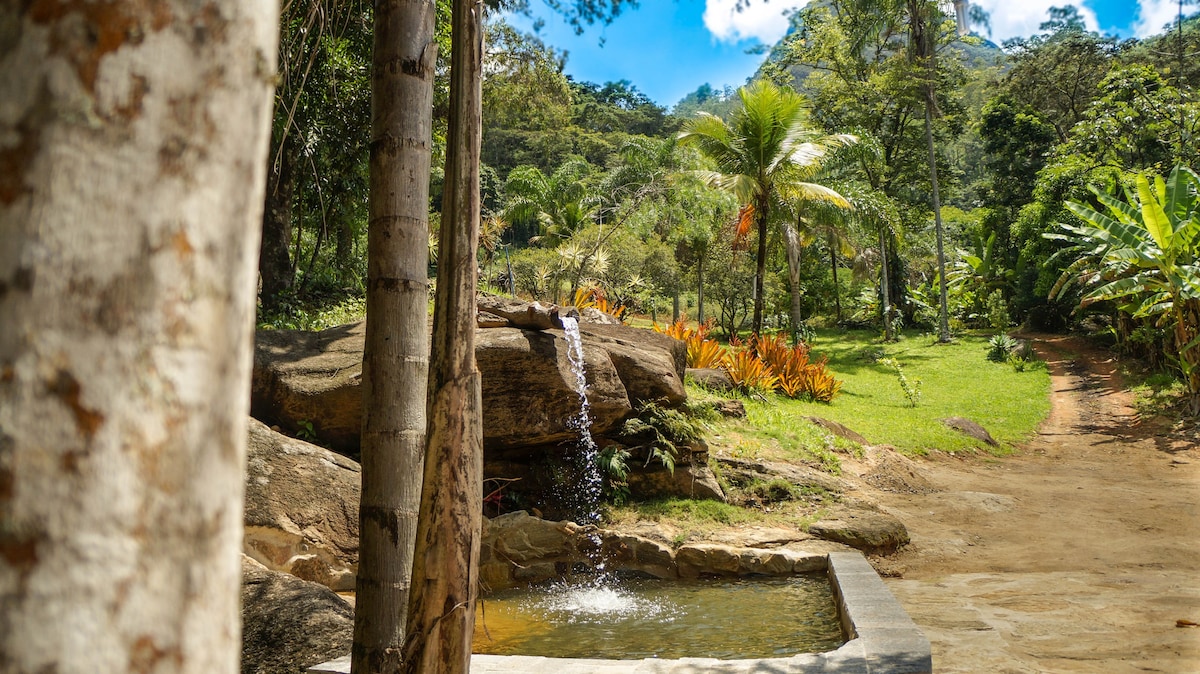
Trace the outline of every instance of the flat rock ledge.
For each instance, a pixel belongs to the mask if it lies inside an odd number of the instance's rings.
[[[825,568],[826,552],[809,552],[788,548],[755,548],[709,542],[687,543],[676,547],[662,541],[634,534],[579,525],[569,521],[547,521],[519,511],[485,521],[480,560],[480,579],[487,591],[537,583],[581,571],[588,572],[593,560],[602,560],[607,570],[668,579],[707,576],[781,575],[817,571]]]

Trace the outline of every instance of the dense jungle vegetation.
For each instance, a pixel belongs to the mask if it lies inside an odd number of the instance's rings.
[[[910,13],[908,4],[829,0],[793,14],[791,30],[744,89],[702,86],[667,109],[626,82],[577,82],[564,74],[565,54],[508,24],[498,11],[488,20],[483,83],[483,218],[478,260],[482,283],[494,290],[557,303],[595,301],[661,321],[685,314],[729,338],[756,328],[802,334],[812,326],[867,327],[889,336],[898,328],[938,329],[940,281],[944,279],[949,329],[1085,329],[1181,381],[1196,405],[1200,384],[1199,180],[1184,167],[1200,168],[1194,139],[1200,122],[1200,15],[1185,15],[1152,38],[1123,40],[1087,31],[1075,7],[1053,8],[1037,35],[998,46],[977,35],[959,37],[951,15]],[[371,8],[362,0],[288,3],[282,18],[281,68],[271,152],[261,264],[260,325],[315,328],[361,316],[365,262]],[[438,82],[435,95],[430,261],[436,261],[447,84]],[[448,15],[437,24],[443,54],[448,54]],[[944,231],[945,265],[938,264],[939,229]]]

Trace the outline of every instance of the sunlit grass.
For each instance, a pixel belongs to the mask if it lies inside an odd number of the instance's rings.
[[[1049,373],[1043,363],[1031,363],[1021,372],[1008,363],[994,363],[986,360],[987,336],[961,336],[952,344],[936,344],[931,336],[909,334],[896,343],[882,344],[873,333],[821,330],[813,342],[814,356],[829,356],[829,368],[845,383],[841,394],[830,405],[774,397],[765,402],[746,399],[748,419],[718,424],[713,448],[730,454],[782,459],[790,453],[804,462],[828,467],[847,446],[834,443],[826,433],[801,419],[805,416],[817,416],[838,422],[862,434],[871,444],[888,444],[915,455],[931,449],[958,451],[977,447],[982,443],[946,428],[939,419],[954,416],[966,417],[984,426],[1002,446],[1001,451],[1029,438],[1049,412]],[[888,357],[899,363],[911,383],[919,380],[919,404],[912,408],[893,369],[878,361]]]

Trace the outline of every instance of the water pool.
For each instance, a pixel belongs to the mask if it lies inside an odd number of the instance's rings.
[[[473,652],[484,654],[606,659],[677,658],[699,655],[721,659],[770,658],[834,650],[845,643],[831,585],[824,573],[793,576],[663,581],[644,579],[625,579],[614,587],[598,586],[589,580],[573,583],[557,582],[531,588],[508,590],[484,596],[477,608]]]

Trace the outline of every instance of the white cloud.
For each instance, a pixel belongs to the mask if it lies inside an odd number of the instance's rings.
[[[773,44],[785,35],[789,24],[784,11],[803,7],[809,0],[752,0],[748,3],[743,2],[743,8],[739,11],[737,7],[737,0],[706,0],[706,8],[703,16],[704,24],[716,39],[722,41],[735,42],[745,39],[756,39],[767,45]]]
[[[786,33],[788,23],[783,12],[805,6],[809,0],[749,0],[739,12],[737,8],[738,0],[707,0],[703,18],[706,27],[717,40],[733,42],[746,39],[756,39],[766,44],[773,44]],[[1049,19],[1049,7],[1073,4],[1078,8],[1088,30],[1108,33],[1113,26],[1100,27],[1095,11],[1088,6],[1088,0],[975,0],[975,3],[990,14],[990,39],[998,44],[1012,37],[1027,37],[1039,32],[1039,25]],[[1140,37],[1160,32],[1163,25],[1174,19],[1178,0],[1135,0],[1140,6],[1133,28],[1136,35]]]
[[[1175,21],[1178,15],[1179,9],[1178,0],[1141,0],[1136,19],[1133,23],[1132,29],[1136,37],[1143,38],[1163,32],[1164,25]],[[1186,15],[1190,8],[1185,8]]]
[[[990,15],[990,39],[997,44],[1014,37],[1027,37],[1039,32],[1039,26],[1049,18],[1048,11],[1051,7],[1073,4],[1078,8],[1088,30],[1105,33],[1119,29],[1124,36],[1130,29],[1136,37],[1144,37],[1162,32],[1164,25],[1174,21],[1178,11],[1178,0],[1132,0],[1134,7],[1118,26],[1101,26],[1089,0],[972,0]],[[765,44],[773,44],[784,36],[789,25],[784,12],[802,7],[810,0],[742,0],[743,8],[738,10],[738,0],[707,0],[703,20],[710,33],[719,41],[735,42],[748,39],[755,39]],[[978,33],[987,35],[987,31],[974,27]]]
[[[1099,32],[1100,28],[1095,12],[1089,7],[1077,1],[1067,0],[977,0],[975,3],[990,14],[990,39],[997,44],[1014,37],[1026,37],[1038,33],[1040,24],[1049,19],[1048,11],[1050,7],[1073,4],[1078,8],[1087,29]],[[988,35],[986,30],[976,26],[976,32],[982,35]]]

